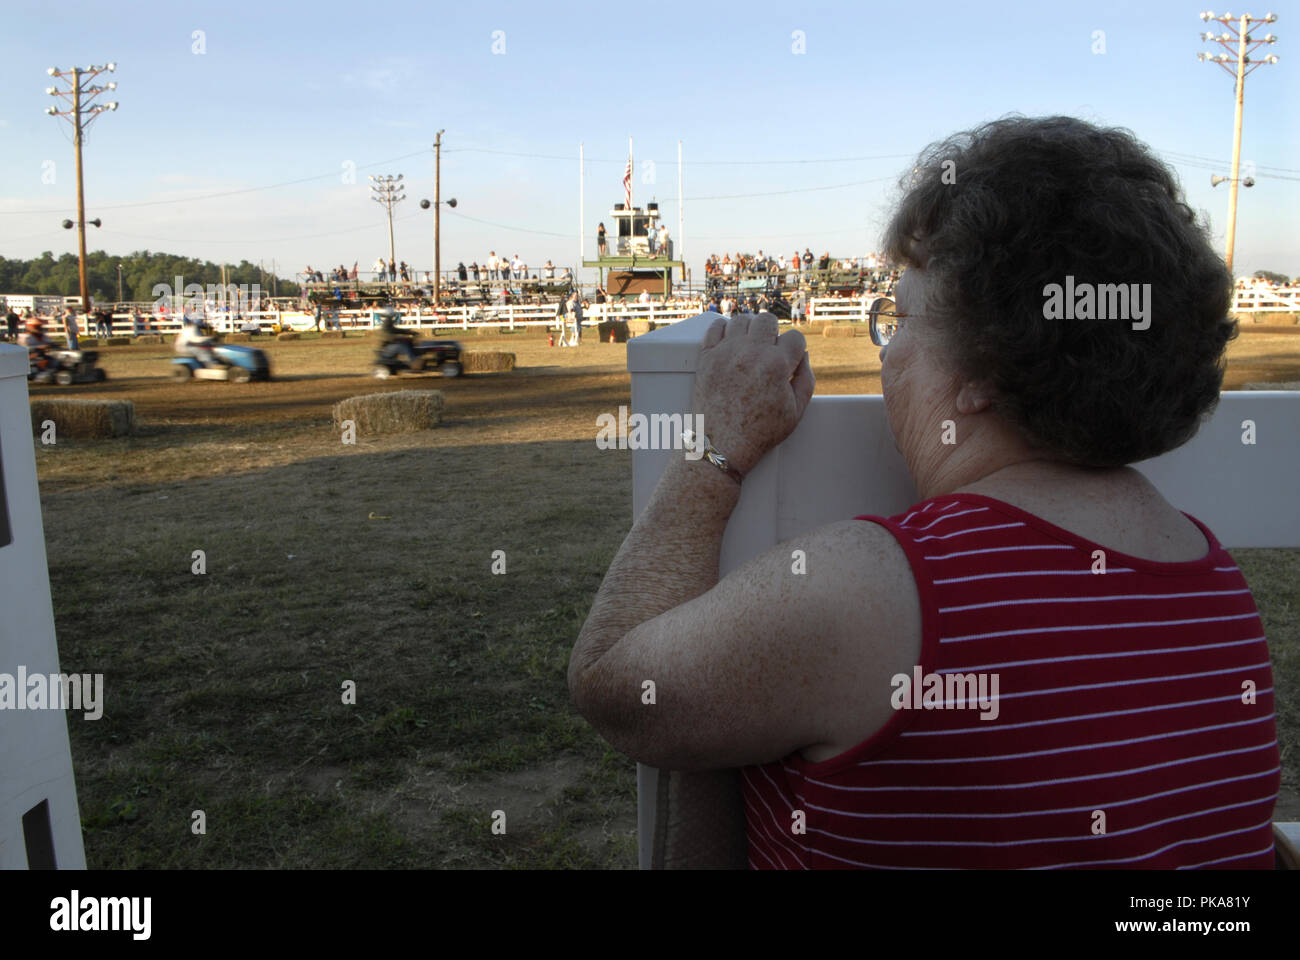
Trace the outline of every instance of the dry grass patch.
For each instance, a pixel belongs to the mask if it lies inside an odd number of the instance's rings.
[[[286,341],[301,340],[301,333],[294,331],[285,331],[277,334],[277,340]]]
[[[850,324],[832,324],[824,327],[822,331],[823,336],[829,338],[835,338],[844,337],[851,338],[857,336],[857,331],[856,327]]]
[[[435,390],[403,390],[350,397],[336,404],[333,409],[333,421],[341,429],[345,421],[352,421],[359,435],[377,435],[409,432],[433,428],[440,422],[445,403],[443,393]]]
[[[516,354],[502,351],[465,351],[461,355],[462,372],[470,373],[506,372],[514,370],[516,362]]]
[[[101,439],[129,435],[134,428],[134,404],[130,401],[110,401],[83,399],[48,398],[30,401],[33,432],[40,435],[47,420],[55,424],[56,436],[78,439]]]
[[[105,346],[123,346],[128,345],[132,342],[130,336],[120,335],[107,337],[104,341]]]

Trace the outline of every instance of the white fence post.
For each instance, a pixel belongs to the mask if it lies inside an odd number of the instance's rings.
[[[0,348],[0,595],[4,621],[0,634],[0,671],[15,676],[22,668],[28,676],[60,674],[27,390],[28,357],[25,349],[4,343]],[[51,867],[85,869],[85,860],[67,724],[87,722],[82,713],[56,709],[6,710],[0,723],[0,869]],[[16,696],[25,699],[29,690],[19,687]]]

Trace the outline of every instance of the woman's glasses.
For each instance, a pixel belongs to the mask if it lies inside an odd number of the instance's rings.
[[[872,302],[868,312],[870,334],[872,342],[877,346],[885,347],[901,329],[908,314],[897,312],[895,302],[889,298],[878,298]]]

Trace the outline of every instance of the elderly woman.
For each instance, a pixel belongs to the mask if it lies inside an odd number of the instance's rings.
[[[678,772],[737,768],[751,868],[870,867],[1272,867],[1271,815],[1280,777],[1268,650],[1248,584],[1209,528],[1170,505],[1131,465],[1184,444],[1216,402],[1221,384],[1231,280],[1165,168],[1129,133],[1060,117],[1001,119],[927,149],[885,234],[888,256],[907,267],[897,289],[897,333],[880,354],[888,422],[921,499],[900,516],[845,519],[775,548],[718,580],[719,543],[747,472],[797,425],[815,388],[802,337],[765,315],[714,321],[699,355],[695,404],[715,456],[673,460],[610,568],[571,657],[568,682],[577,707],[614,746],[639,761]],[[1071,290],[1074,310],[1061,311],[1060,290]]]

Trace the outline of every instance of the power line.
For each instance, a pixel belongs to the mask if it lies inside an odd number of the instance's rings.
[[[692,160],[691,166],[714,165],[733,166],[756,165],[785,165],[854,162],[861,162],[885,159],[912,159],[914,154],[893,154],[854,157],[777,160]],[[573,162],[576,158],[571,155],[555,155],[495,150],[486,148],[457,148],[446,152],[469,152]],[[584,163],[603,163],[623,166],[627,160],[610,160],[595,158],[584,158]],[[642,161],[670,166],[676,163],[676,158],[669,160],[646,160]]]
[[[1213,158],[1203,157],[1179,151],[1159,151],[1165,155],[1171,157],[1180,157],[1192,160],[1214,164],[1219,167],[1228,165],[1228,161]],[[1257,164],[1255,169],[1272,170],[1287,173],[1295,173],[1300,174],[1300,169],[1286,168],[1269,165]]]
[[[101,210],[121,209],[179,203],[188,203],[262,191],[329,178],[337,176],[337,171],[324,174],[316,175],[267,185],[220,192],[193,197],[139,202],[97,207]],[[357,169],[363,170],[392,163],[400,160],[423,155],[425,151],[417,151],[403,156],[359,166]],[[0,215],[17,215],[59,213],[61,209],[48,210],[0,211]]]

